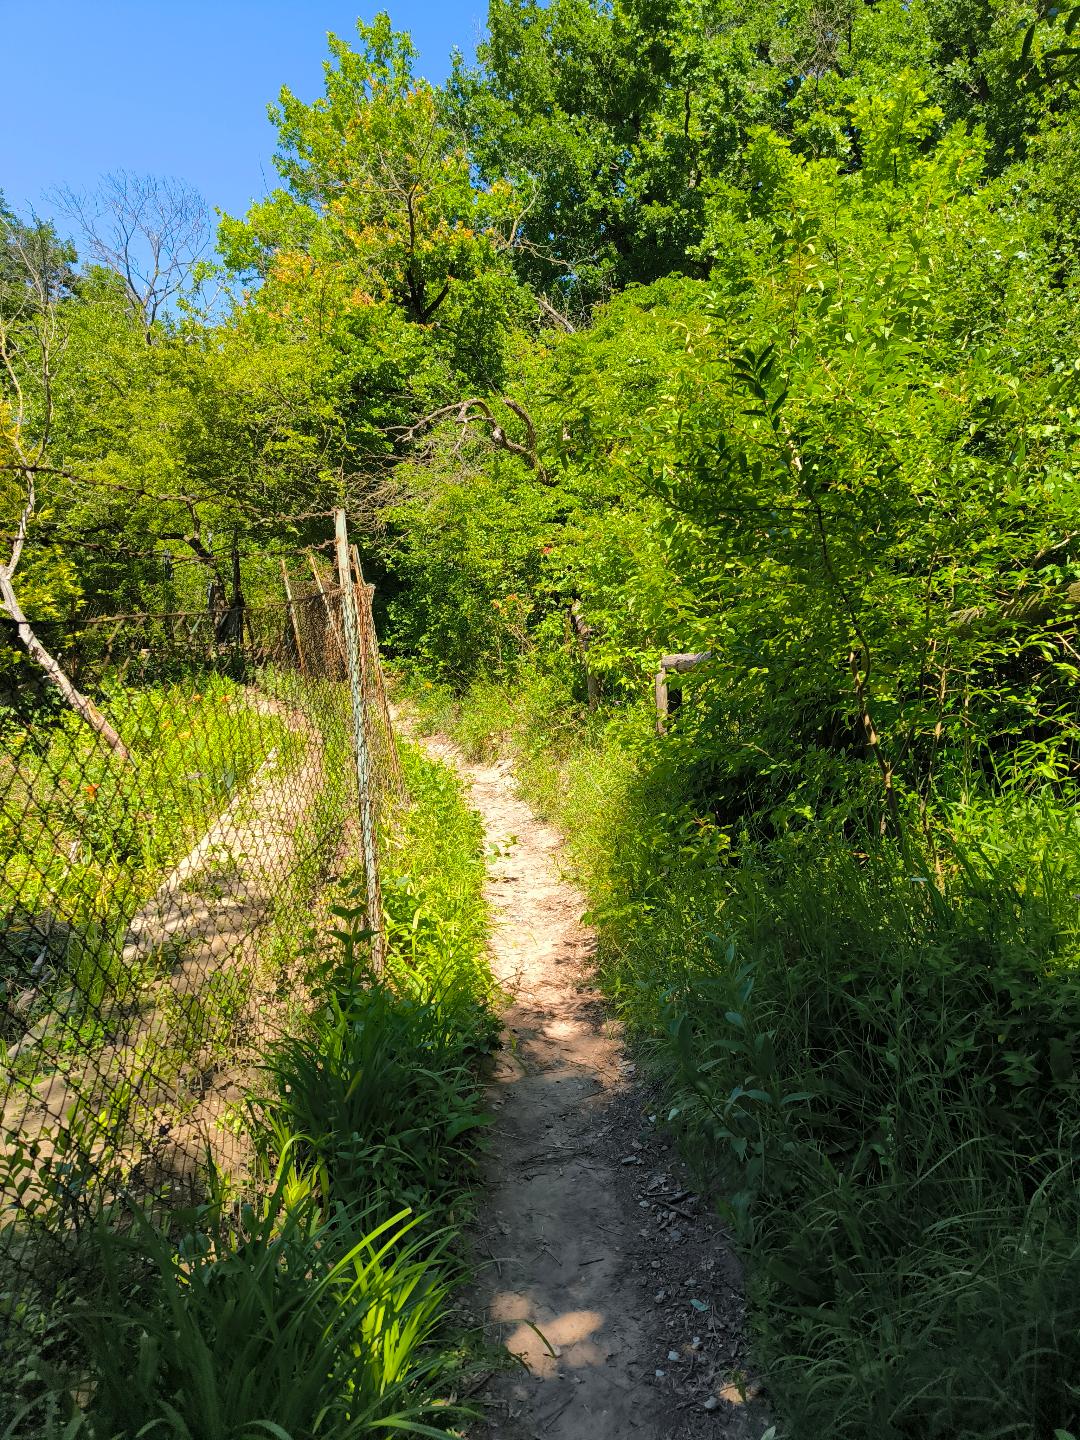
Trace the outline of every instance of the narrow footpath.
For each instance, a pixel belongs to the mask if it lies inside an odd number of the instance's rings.
[[[664,1200],[676,1162],[658,1137],[639,1139],[645,1119],[618,1036],[591,982],[594,935],[581,921],[585,898],[559,874],[559,837],[517,796],[508,762],[470,766],[448,740],[428,738],[427,751],[458,769],[484,822],[489,852],[488,896],[493,913],[492,964],[511,1001],[490,1100],[495,1116],[486,1163],[487,1204],[474,1238],[480,1272],[473,1300],[493,1344],[502,1344],[519,1361],[494,1375],[489,1389],[487,1435],[503,1440],[667,1440],[671,1437],[757,1437],[765,1427],[753,1424],[742,1395],[717,1380],[715,1358],[725,1343],[742,1350],[741,1283],[736,1264],[703,1212],[697,1237],[671,1261],[670,1209],[691,1213]],[[727,1315],[702,1315],[725,1308],[696,1298],[711,1291],[728,1295]],[[670,1289],[679,1313],[665,1303]],[[696,1267],[687,1279],[678,1270]]]

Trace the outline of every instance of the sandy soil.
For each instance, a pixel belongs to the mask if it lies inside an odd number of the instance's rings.
[[[470,766],[448,740],[427,739],[428,751],[458,768],[484,821],[490,852],[488,892],[494,915],[492,956],[495,973],[510,997],[503,1048],[489,1098],[496,1117],[486,1163],[489,1198],[475,1238],[480,1275],[474,1300],[492,1340],[518,1359],[495,1376],[485,1396],[489,1416],[481,1433],[511,1440],[608,1440],[631,1435],[647,1440],[703,1436],[758,1440],[767,1426],[746,1401],[741,1273],[721,1232],[683,1183],[681,1167],[649,1116],[648,1095],[637,1089],[619,1037],[591,983],[594,936],[581,921],[585,899],[559,872],[560,837],[517,796],[507,762]]]

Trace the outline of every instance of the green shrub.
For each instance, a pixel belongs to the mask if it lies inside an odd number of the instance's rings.
[[[389,982],[356,971],[323,988],[320,1010],[308,1034],[276,1043],[267,1061],[275,1092],[269,1106],[277,1124],[290,1133],[305,1136],[305,1146],[326,1165],[336,1192],[376,1200],[385,1207],[431,1203],[462,1183],[461,1168],[469,1159],[455,1142],[480,1123],[476,1075],[469,1063],[468,1040],[450,1026],[438,1001],[400,994]]]
[[[788,1433],[798,1440],[849,1437],[1050,1440],[1080,1425],[1080,936],[1080,821],[1058,797],[977,791],[935,818],[933,852],[831,824],[718,826],[684,733],[655,741],[644,708],[586,718],[550,678],[527,673],[495,698],[486,683],[460,699],[413,684],[419,703],[476,749],[509,747],[528,793],[569,830],[569,849],[589,891],[602,978],[667,1101],[665,1114],[750,1259],[757,1358]]]
[[[273,1086],[268,1108],[277,1131],[307,1137],[305,1143],[327,1168],[335,1188],[388,1206],[450,1204],[466,1177],[472,1156],[460,1141],[482,1123],[477,1062],[494,1044],[495,1028],[489,1005],[493,990],[485,955],[482,832],[477,815],[464,806],[453,774],[406,746],[404,760],[412,803],[385,844],[384,892],[388,954],[385,972],[379,977],[368,970],[358,880],[346,878],[334,907],[340,951],[318,966],[313,977],[315,1007],[307,1029],[273,1044],[264,1062]]]

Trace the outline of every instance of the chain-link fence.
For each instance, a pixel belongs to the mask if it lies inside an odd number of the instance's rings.
[[[239,1121],[253,1066],[268,1038],[302,1022],[306,998],[304,941],[334,879],[348,871],[362,877],[375,963],[381,956],[376,830],[402,786],[372,618],[370,592],[341,522],[333,562],[312,552],[264,558],[227,601],[211,589],[197,609],[103,616],[35,625],[35,636],[76,695],[106,722],[98,726],[5,634],[0,640],[0,1331],[38,1324],[47,1311],[56,1255],[122,1193],[164,1212],[197,1198],[210,1165],[241,1175],[246,1162]]]

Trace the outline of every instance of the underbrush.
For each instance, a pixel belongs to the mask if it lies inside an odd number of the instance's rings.
[[[256,1177],[243,1182],[213,1174],[208,1202],[160,1227],[136,1210],[91,1238],[101,1271],[96,1293],[73,1306],[70,1320],[86,1360],[73,1375],[70,1354],[39,1353],[24,1380],[48,1387],[11,1432],[105,1440],[150,1435],[199,1440],[302,1440],[396,1433],[441,1437],[455,1432],[465,1411],[454,1399],[469,1349],[452,1321],[452,1295],[463,1274],[456,1239],[470,1208],[477,1130],[482,1126],[480,1069],[496,1035],[485,949],[482,830],[450,774],[407,746],[404,758],[412,802],[384,847],[390,953],[381,976],[370,972],[356,877],[345,877],[333,899],[334,931],[310,933],[305,947],[312,1001],[308,1023],[270,1048],[248,1110],[248,1132],[258,1159]]]
[[[403,1204],[436,1209],[450,1222],[469,1206],[466,1185],[473,1157],[467,1138],[485,1121],[479,1110],[478,1065],[495,1044],[497,1028],[490,1005],[494,992],[485,954],[482,828],[478,816],[463,806],[456,781],[450,772],[406,750],[406,777],[414,803],[398,832],[385,845],[384,897],[389,951],[383,976],[373,977],[365,969],[366,943],[357,881],[343,881],[335,905],[337,954],[314,959],[316,1009],[310,1027],[274,1044],[264,1064],[270,1084],[259,1118],[264,1133],[294,1137],[307,1161],[322,1166],[330,1184],[377,1206],[398,1208]]]
[[[551,679],[525,675],[509,690],[483,684],[460,700],[428,684],[410,687],[423,712],[475,752],[510,749],[530,797],[566,828],[573,857],[590,894],[604,981],[667,1099],[667,1118],[750,1258],[758,1360],[786,1434],[799,1439],[1059,1440],[1080,1431],[1080,821],[1074,806],[1045,796],[973,797],[942,816],[934,855],[899,851],[880,837],[804,825],[770,833],[724,830],[689,780],[677,735],[657,742],[646,709],[585,716]]]

